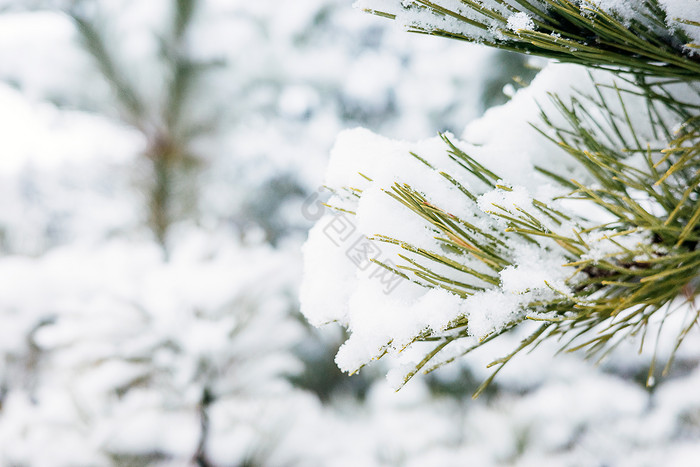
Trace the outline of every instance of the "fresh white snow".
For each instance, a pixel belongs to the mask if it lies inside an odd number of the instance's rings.
[[[546,344],[502,370],[492,392],[473,402],[469,395],[489,373],[486,364],[510,351],[526,333],[521,330],[394,393],[393,389],[424,354],[421,345],[405,346],[423,329],[440,330],[458,315],[470,314],[472,340],[455,343],[439,358],[448,358],[518,314],[524,291],[560,280],[560,260],[525,245],[518,249],[517,266],[501,271],[502,290],[488,290],[463,301],[453,294],[396,279],[360,254],[367,251],[378,259],[398,263],[394,245],[366,251],[362,236],[382,233],[436,248],[435,235],[382,191],[398,180],[429,193],[443,208],[487,227],[495,222],[487,213],[490,202],[526,204],[533,198],[549,200],[560,193],[543,177],[530,174],[532,164],[564,164],[529,126],[546,91],[565,93],[582,71],[572,66],[549,65],[529,88],[517,92],[509,104],[483,113],[481,98],[500,59],[496,52],[452,41],[410,35],[389,21],[372,17],[336,0],[201,1],[184,47],[189,56],[212,66],[193,89],[186,120],[205,123],[206,131],[192,136],[190,148],[201,165],[191,181],[199,197],[178,215],[170,231],[168,259],[146,226],[150,171],[143,154],[150,142],[116,104],[114,93],[84,49],[68,17],[54,9],[63,2],[0,0],[0,464],[38,467],[134,465],[192,466],[200,443],[210,465],[412,466],[425,465],[693,465],[699,454],[698,338],[689,338],[678,354],[679,365],[650,392],[642,384],[653,345],[638,357],[636,345],[625,345],[599,368],[575,355],[552,356],[556,349]],[[158,57],[159,35],[166,34],[173,1],[101,1],[82,4],[86,14],[97,21],[122,69],[155,114],[163,102],[164,65]],[[459,181],[480,194],[479,202],[466,205],[449,182],[406,153],[412,150],[436,166],[455,172],[436,131],[452,130],[452,140],[502,177],[515,191],[490,190],[466,175]],[[359,201],[331,200],[358,213],[341,215],[317,204],[326,199],[322,184],[336,188],[350,186],[364,191]],[[344,338],[339,325],[351,327],[351,335],[336,357],[341,368],[354,371],[385,348],[392,353],[392,363],[373,362],[354,376],[332,374],[327,368]],[[326,377],[327,398],[294,382],[306,373]],[[451,20],[430,17],[432,27],[457,28]],[[682,324],[674,314],[663,328],[670,334]],[[399,3],[361,0],[360,7],[393,5]],[[405,14],[405,23],[425,20],[417,11]],[[579,166],[558,166],[583,180]],[[597,254],[603,255],[614,245],[602,239]],[[659,361],[672,351],[661,344]],[[202,408],[205,388],[213,400]],[[52,7],[24,12],[29,6]]]

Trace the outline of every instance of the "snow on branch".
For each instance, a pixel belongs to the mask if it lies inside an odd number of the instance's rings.
[[[397,363],[397,388],[419,371],[446,363],[531,320],[541,324],[512,354],[493,362],[497,371],[517,353],[549,337],[563,337],[567,349],[585,348],[590,355],[606,355],[620,336],[643,334],[653,315],[684,296],[691,302],[695,291],[692,280],[700,270],[700,253],[694,248],[700,238],[700,217],[695,203],[700,181],[693,161],[700,143],[696,111],[700,96],[690,84],[636,82],[601,71],[589,76],[579,66],[551,65],[508,104],[492,111],[469,127],[464,135],[472,144],[447,135],[416,143],[391,141],[360,129],[341,134],[332,155],[325,182],[334,194],[328,204],[336,209],[320,220],[310,234],[305,250],[306,271],[301,295],[303,312],[315,325],[337,320],[352,332],[335,360],[343,370],[353,372],[372,360],[385,357]],[[386,288],[386,278],[373,271],[391,272],[399,283]],[[539,114],[539,128],[528,125]],[[689,328],[676,337],[680,345]]]
[[[358,0],[354,7],[401,22],[409,31],[478,43],[507,50],[543,56],[561,61],[595,67],[643,72],[657,76],[691,78],[700,74],[700,61],[697,54],[700,42],[700,7],[693,0],[646,0],[642,2],[629,2],[614,0],[541,0],[535,1],[513,0],[434,0]]]

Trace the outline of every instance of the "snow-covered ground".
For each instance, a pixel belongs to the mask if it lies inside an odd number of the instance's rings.
[[[485,363],[510,351],[521,336],[513,335],[468,359],[413,381],[396,394],[386,381],[380,364],[352,376],[340,374],[332,360],[344,337],[339,327],[312,329],[298,311],[302,263],[301,246],[312,223],[320,218],[321,185],[332,145],[340,131],[361,125],[388,137],[415,142],[447,129],[457,134],[490,105],[506,100],[500,90],[513,75],[528,73],[520,59],[475,46],[405,33],[393,23],[352,10],[350,0],[199,1],[178,54],[204,67],[188,86],[181,119],[174,123],[163,116],[174,96],[166,91],[173,72],[166,53],[177,1],[105,0],[73,3],[102,37],[120,75],[133,87],[143,110],[136,120],[100,69],[61,1],[3,1],[0,5],[0,466],[171,466],[594,465],[694,465],[700,456],[700,346],[695,335],[681,350],[671,375],[649,390],[643,385],[649,357],[629,345],[598,368],[574,355],[552,356],[555,350],[545,345],[508,365],[480,400],[469,397],[489,372]],[[149,215],[154,194],[153,137],[166,131],[192,156],[169,183],[174,210],[164,246],[153,233]]]

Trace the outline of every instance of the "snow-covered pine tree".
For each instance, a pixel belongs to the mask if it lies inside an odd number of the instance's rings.
[[[99,7],[95,5],[89,7],[83,2],[75,2],[65,11],[73,21],[86,50],[93,58],[102,76],[112,89],[122,120],[138,130],[148,143],[143,155],[149,162],[148,173],[148,224],[156,239],[167,254],[167,235],[172,222],[196,205],[195,169],[203,162],[194,155],[192,140],[207,130],[209,116],[193,119],[190,107],[194,85],[200,80],[203,71],[211,67],[212,63],[200,62],[188,55],[185,41],[197,4],[197,0],[178,0],[173,9],[172,19],[160,34],[157,58],[162,68],[162,96],[153,97],[134,83],[138,79],[125,71],[110,46],[103,30],[109,19],[100,17]],[[152,77],[153,82],[159,78]]]
[[[328,204],[334,208],[311,232],[305,250],[306,273],[302,293],[302,310],[313,324],[339,321],[352,333],[335,358],[341,368],[352,373],[373,359],[385,357],[399,364],[393,371],[397,388],[421,370],[430,371],[508,333],[526,333],[513,352],[492,362],[495,370],[474,395],[478,395],[512,357],[545,341],[559,340],[562,350],[580,350],[601,359],[622,342],[655,340],[656,347],[671,332],[665,372],[671,366],[676,350],[697,323],[700,312],[695,303],[700,269],[700,54],[700,3],[690,0],[648,0],[641,2],[575,0],[511,1],[359,0],[356,7],[401,22],[409,31],[462,40],[553,59],[528,88],[522,90],[508,103],[468,126],[461,140],[449,134],[415,144],[386,140],[361,129],[341,134],[332,155],[325,182],[334,194]],[[656,351],[652,358],[646,384],[654,384]]]

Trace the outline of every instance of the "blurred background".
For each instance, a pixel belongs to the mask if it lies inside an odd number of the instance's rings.
[[[339,372],[332,360],[344,336],[338,326],[312,330],[298,312],[297,290],[301,276],[301,246],[314,220],[327,157],[339,130],[360,126],[393,138],[417,140],[448,130],[454,133],[529,82],[543,62],[531,63],[519,56],[453,41],[407,34],[391,22],[353,9],[350,0],[75,0],[0,0],[0,466],[281,466],[696,465],[700,455],[700,344],[687,343],[669,377],[651,389],[644,386],[649,359],[629,344],[598,368],[575,355],[552,357],[552,347],[515,360],[478,401],[470,396],[488,372],[485,363],[508,352],[519,336],[504,340],[497,348],[413,381],[397,394],[388,388],[380,363],[350,377]]]

